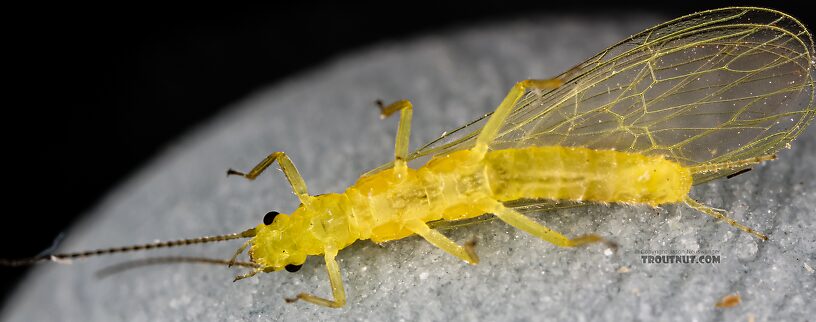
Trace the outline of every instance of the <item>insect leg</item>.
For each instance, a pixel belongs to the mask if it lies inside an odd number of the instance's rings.
[[[337,253],[337,249],[326,249],[324,256],[328,273],[334,301],[306,293],[300,293],[294,298],[286,298],[286,303],[292,303],[301,300],[323,306],[334,308],[339,308],[345,305],[346,299],[342,278],[339,266],[335,259]]]
[[[468,242],[462,247],[436,230],[429,228],[426,223],[418,220],[406,222],[406,228],[419,235],[433,245],[452,255],[453,255],[471,264],[478,264],[479,259],[474,249],[475,241]]]
[[[253,180],[277,160],[283,172],[290,184],[295,194],[303,204],[307,202],[313,197],[309,196],[305,182],[295,166],[284,152],[274,152],[268,156],[254,167],[250,172],[245,173],[232,169],[228,169],[227,175],[237,175],[242,176],[250,180]]]
[[[233,282],[236,282],[243,279],[251,277],[257,274],[258,273],[263,271],[263,269],[261,268],[257,268],[245,274],[235,276]]]
[[[724,214],[708,206],[699,203],[686,195],[684,202],[690,207],[694,209],[704,213],[717,219],[724,221],[729,224],[741,230],[751,234],[763,240],[768,240],[767,236],[751,228],[746,226],[739,223],[735,220],[728,217]]]
[[[399,100],[386,106],[380,101],[376,101],[381,111],[381,118],[385,118],[391,115],[397,111],[400,111],[400,119],[396,136],[394,170],[395,174],[399,177],[403,177],[407,171],[407,162],[406,160],[408,152],[410,135],[410,131],[412,115],[412,103],[408,100]]]
[[[516,228],[531,234],[560,247],[575,247],[587,244],[599,242],[604,242],[612,248],[616,248],[615,244],[595,234],[590,234],[581,236],[571,239],[549,228],[510,208],[505,207],[502,205],[498,205],[493,212],[494,215],[506,223]]]
[[[555,78],[544,80],[534,80],[530,79],[518,82],[514,86],[508,93],[484,126],[478,136],[475,149],[479,152],[485,153],[489,144],[496,136],[507,117],[509,116],[516,104],[523,96],[528,89],[554,89],[560,87],[563,83],[562,79]]]
[[[235,263],[238,256],[242,253],[243,253],[246,248],[251,244],[252,240],[251,238],[244,243],[243,243],[241,247],[239,247],[235,253],[230,259],[227,266],[231,267]]]

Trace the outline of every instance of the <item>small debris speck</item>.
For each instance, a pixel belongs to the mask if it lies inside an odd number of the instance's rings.
[[[722,298],[715,306],[718,308],[728,308],[736,306],[741,302],[741,298],[739,294],[731,294]]]

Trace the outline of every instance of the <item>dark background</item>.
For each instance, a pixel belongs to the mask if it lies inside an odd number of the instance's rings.
[[[104,196],[106,192],[160,152],[165,145],[231,103],[260,88],[327,61],[343,53],[383,41],[393,41],[462,25],[472,25],[537,13],[584,13],[608,15],[636,10],[652,10],[673,17],[705,9],[731,5],[756,5],[779,9],[798,17],[814,31],[814,13],[802,4],[708,1],[704,5],[671,3],[671,8],[661,7],[660,3],[606,6],[582,6],[556,1],[535,2],[484,4],[472,2],[444,5],[440,3],[394,7],[379,3],[348,5],[298,5],[255,7],[49,7],[6,10],[2,43],[3,61],[2,156],[4,184],[0,257],[12,258],[33,256],[48,248],[55,237]],[[10,294],[26,269],[0,267],[0,304]]]

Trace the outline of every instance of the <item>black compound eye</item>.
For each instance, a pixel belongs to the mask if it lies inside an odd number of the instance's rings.
[[[273,223],[274,219],[279,213],[275,211],[270,211],[265,215],[263,219],[263,223],[266,225],[269,225]]]
[[[294,265],[290,264],[285,266],[285,270],[289,272],[296,272],[300,270],[302,266],[303,265]]]

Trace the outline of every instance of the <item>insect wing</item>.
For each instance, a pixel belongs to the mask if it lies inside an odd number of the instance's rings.
[[[499,149],[554,145],[609,149],[653,155],[663,155],[686,166],[742,159],[775,153],[796,137],[814,117],[814,50],[811,36],[800,22],[781,12],[758,8],[728,8],[702,12],[679,18],[646,30],[606,50],[559,76],[566,84],[552,91],[529,91],[516,105],[491,145],[491,149]],[[409,155],[409,160],[424,161],[430,157],[472,147],[481,128],[486,123],[488,114],[437,139]],[[696,174],[694,180],[695,185],[738,171],[730,170],[717,173]]]
[[[529,92],[507,120],[491,148],[500,149],[539,145],[581,146],[597,149],[612,149],[649,155],[663,155],[686,166],[743,159],[775,153],[796,137],[814,116],[813,45],[810,35],[799,22],[779,12],[761,9],[735,8],[700,13],[675,20],[643,32],[591,59],[580,67],[586,72],[568,81],[568,85],[548,93]],[[704,182],[729,173],[698,174],[694,179],[695,183]]]

